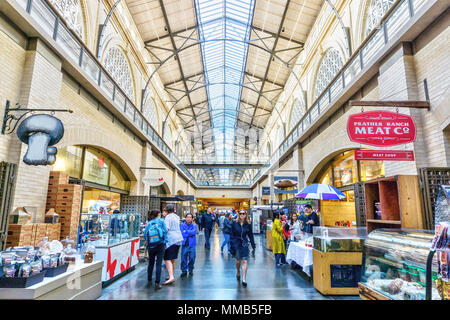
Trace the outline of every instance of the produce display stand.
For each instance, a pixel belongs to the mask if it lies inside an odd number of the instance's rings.
[[[359,293],[358,287],[332,287],[331,272],[331,265],[362,265],[362,252],[323,252],[313,249],[313,280],[314,286],[318,291],[324,295],[358,295]]]
[[[0,299],[19,300],[94,300],[101,296],[102,284],[101,280],[103,263],[102,261],[96,261],[87,264],[77,259],[77,263],[69,266],[68,271],[54,277],[46,277],[40,282],[26,288],[0,288]]]

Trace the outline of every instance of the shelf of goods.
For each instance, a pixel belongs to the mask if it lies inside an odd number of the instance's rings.
[[[436,288],[436,282],[438,266],[436,257],[433,259],[430,267],[426,266],[434,233],[430,231],[423,230],[403,229],[377,229],[369,234],[364,244],[363,261],[364,259],[363,268],[359,290],[360,298],[368,300],[426,300],[427,282],[431,287],[427,288],[431,293],[431,300],[440,300],[439,294]],[[432,277],[432,279],[427,279],[427,276]]]
[[[84,263],[81,260],[73,265],[70,265],[67,271],[55,277],[46,277],[40,282],[26,288],[0,288],[0,299],[19,300],[94,300],[101,296],[102,284],[101,279],[102,261],[96,261],[88,264]]]
[[[268,250],[272,250],[272,228],[273,222],[270,220],[267,221],[266,236],[266,249]]]
[[[366,236],[366,228],[345,228],[315,227],[313,230],[313,277],[314,287],[320,292],[325,295],[358,295],[358,282],[360,281],[362,260],[362,251],[364,240]]]
[[[380,178],[364,182],[365,206],[367,230],[369,233],[374,230],[380,228],[410,228],[423,229],[423,222],[421,200],[421,195],[419,186],[418,177],[414,175],[399,175],[397,176]]]
[[[134,269],[133,267],[139,263],[140,239],[139,233],[140,229],[140,214],[82,214],[81,219],[81,226],[82,232],[80,235],[83,247],[87,240],[94,244],[96,249],[96,260],[103,261],[102,282],[109,282],[115,279],[121,274]]]

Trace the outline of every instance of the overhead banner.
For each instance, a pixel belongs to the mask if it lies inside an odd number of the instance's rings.
[[[363,144],[380,147],[393,146],[414,142],[416,137],[416,126],[411,116],[394,112],[384,111],[371,111],[350,115],[347,124],[347,132],[351,141]]]
[[[270,187],[262,187],[262,194],[263,196],[268,195],[270,195]]]
[[[277,194],[294,194],[298,193],[298,188],[297,190],[298,182],[298,177],[294,176],[275,176],[274,179],[274,193]]]
[[[415,160],[413,151],[386,150],[355,150],[355,160],[372,160],[395,161],[413,161]]]

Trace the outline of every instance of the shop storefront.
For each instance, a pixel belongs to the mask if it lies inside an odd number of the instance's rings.
[[[384,166],[384,161],[355,160],[355,153],[353,149],[339,154],[326,163],[320,171],[314,183],[318,183],[330,185],[336,187],[346,195],[346,199],[339,201],[320,201],[320,206],[322,225],[327,226],[356,226],[357,222],[356,216],[355,199],[355,184],[359,182],[363,182],[382,177],[385,175]]]

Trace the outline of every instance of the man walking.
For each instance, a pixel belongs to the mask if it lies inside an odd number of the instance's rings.
[[[203,214],[202,219],[202,229],[205,233],[205,249],[210,250],[210,237],[213,227],[215,219],[215,215],[212,212],[211,208],[208,208],[206,213]]]
[[[188,213],[185,218],[187,220],[181,225],[180,229],[183,236],[182,253],[181,269],[182,273],[181,272],[181,277],[186,277],[188,270],[191,277],[193,272],[196,255],[196,240],[197,226],[193,222],[193,218],[192,214]]]

